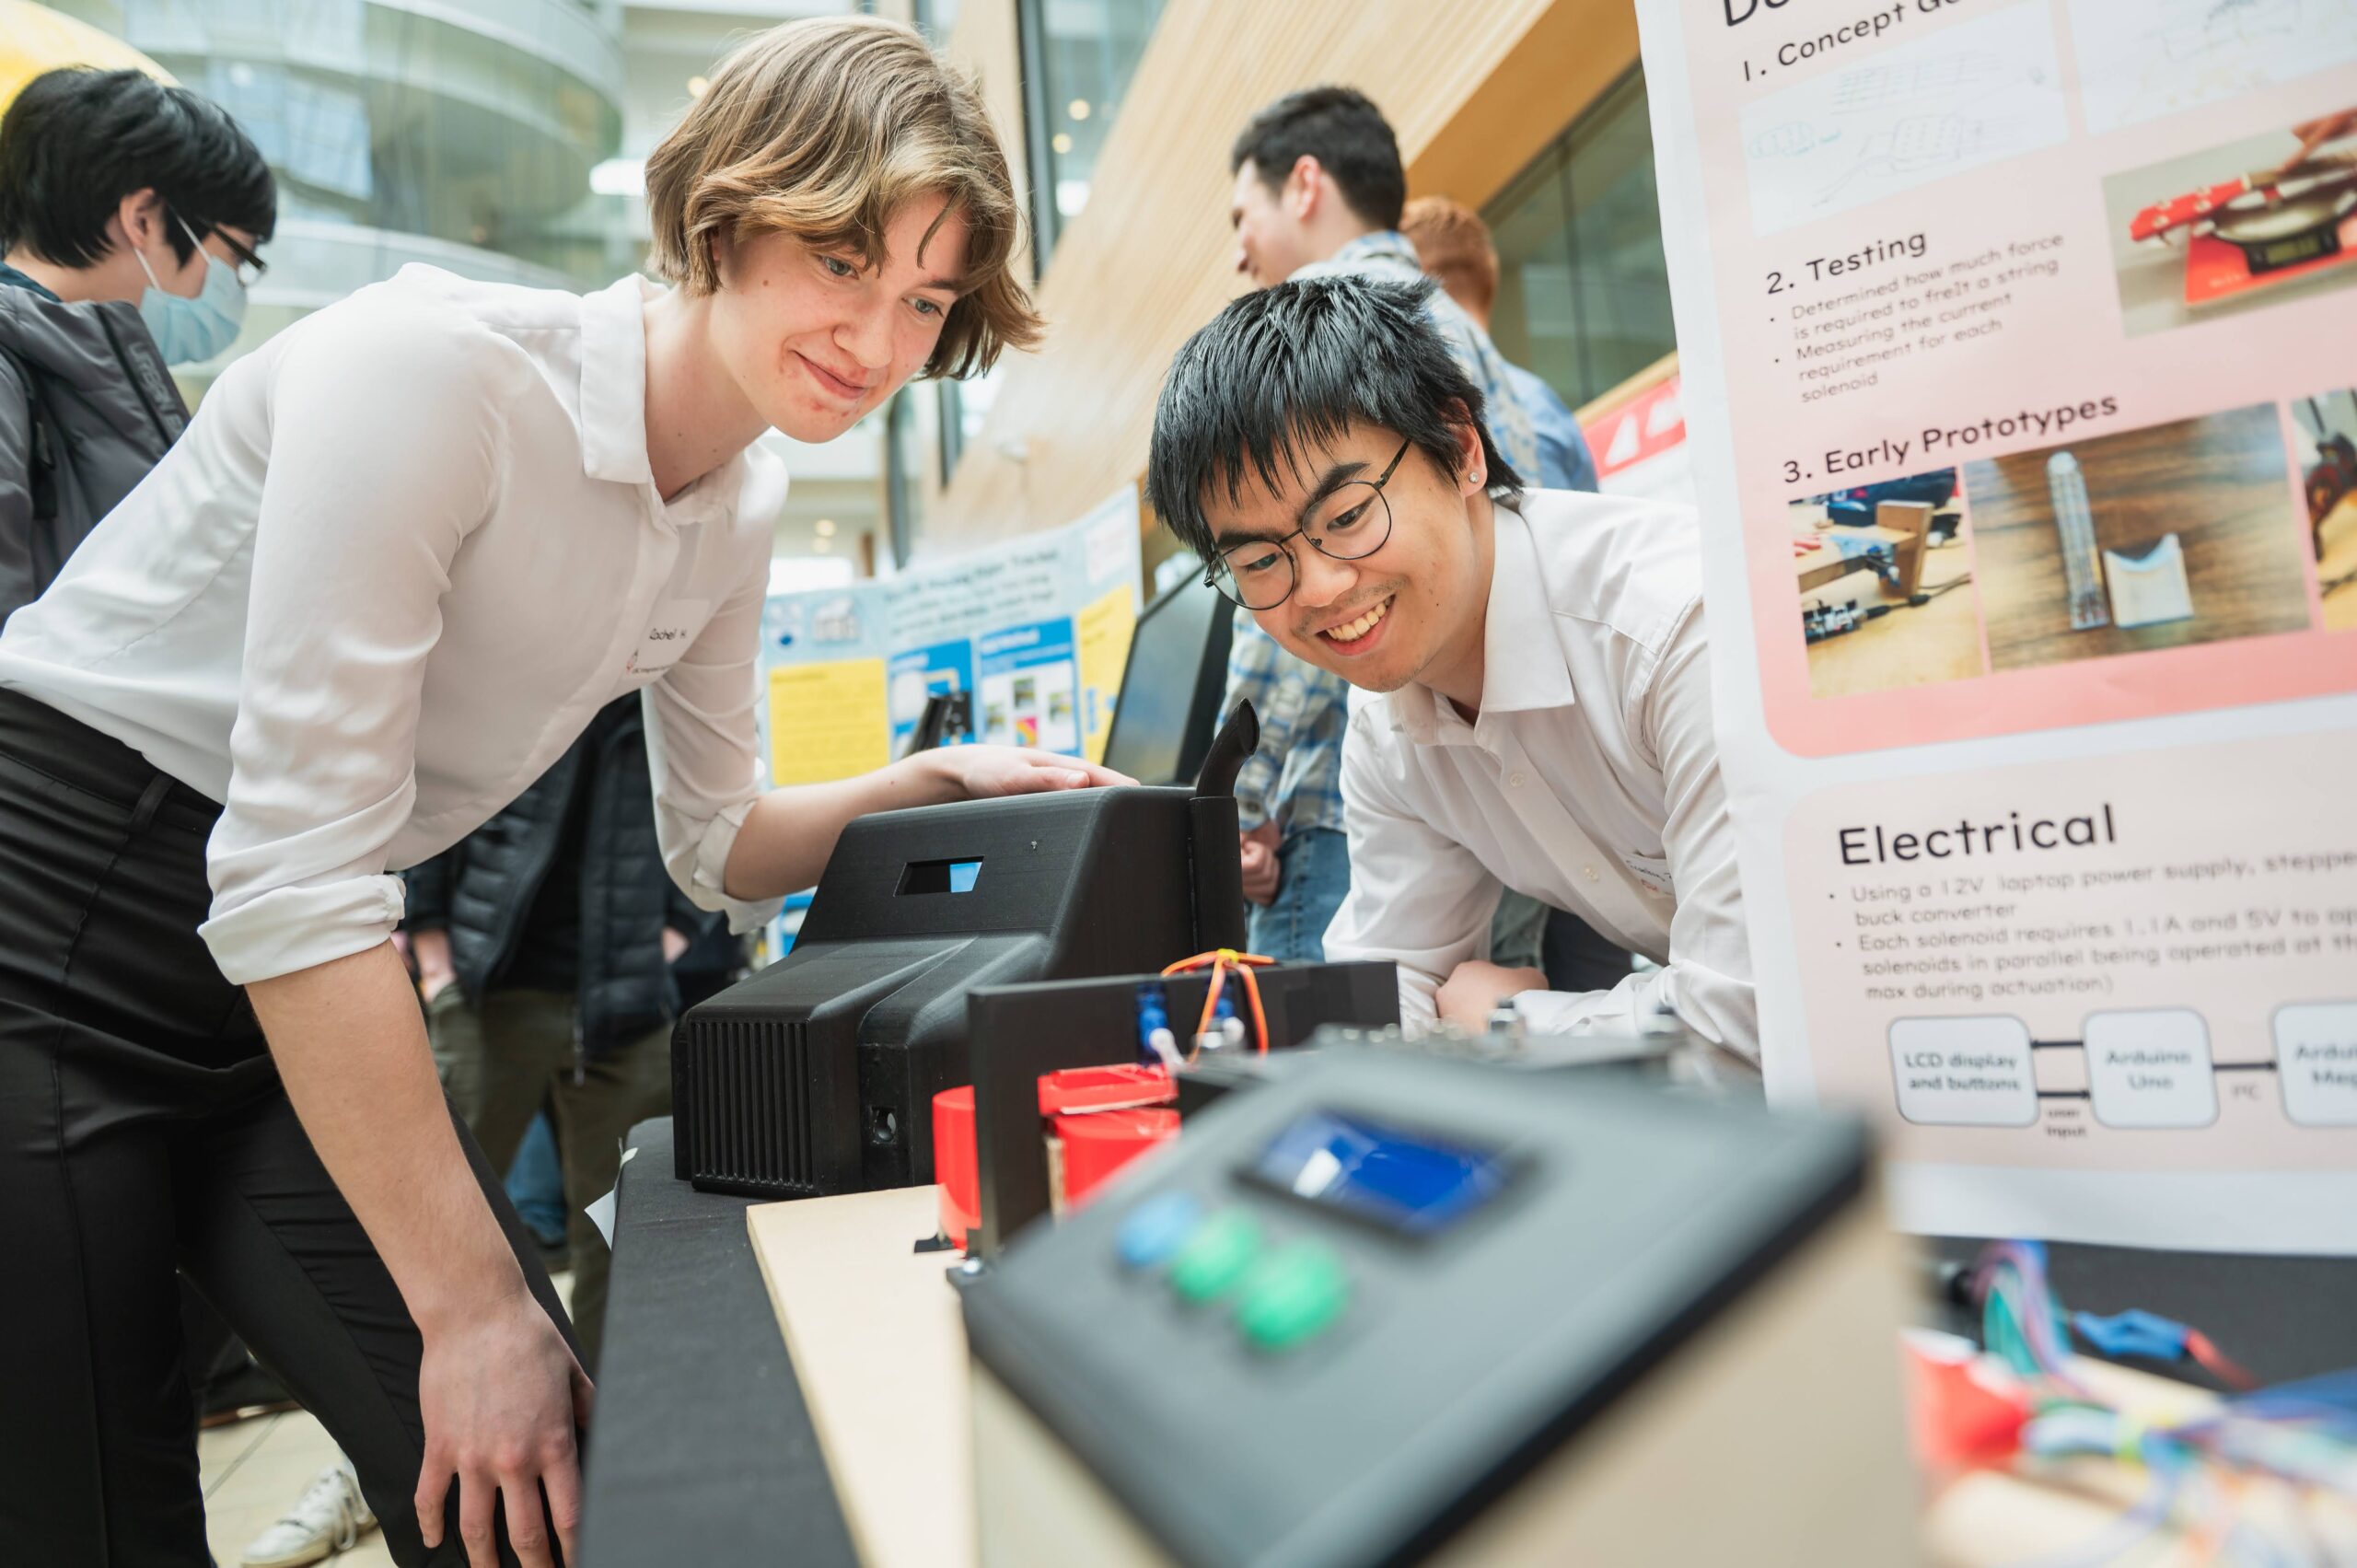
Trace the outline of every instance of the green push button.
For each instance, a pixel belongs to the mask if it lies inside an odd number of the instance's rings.
[[[1259,1253],[1261,1238],[1259,1224],[1247,1210],[1231,1208],[1205,1219],[1173,1261],[1168,1277],[1173,1290],[1185,1301],[1199,1305],[1227,1295],[1243,1279]]]
[[[1237,1308],[1237,1323],[1249,1342],[1265,1351],[1285,1351],[1315,1337],[1336,1322],[1347,1305],[1350,1285],[1341,1260],[1329,1247],[1304,1241],[1271,1255],[1249,1279]]]

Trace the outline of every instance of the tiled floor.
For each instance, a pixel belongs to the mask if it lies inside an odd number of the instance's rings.
[[[200,1434],[200,1456],[210,1548],[220,1568],[238,1568],[245,1546],[291,1507],[314,1476],[335,1458],[335,1446],[317,1420],[305,1411],[296,1411],[218,1428]],[[352,1550],[328,1560],[333,1568],[393,1568],[380,1533],[371,1530]],[[569,1300],[571,1275],[563,1272],[554,1277],[560,1293]]]
[[[319,1423],[306,1411],[296,1411],[217,1428],[200,1434],[200,1456],[206,1503],[209,1546],[220,1568],[238,1568],[244,1547],[290,1508],[314,1476],[335,1457],[335,1446]],[[393,1568],[379,1534],[372,1530],[351,1551],[331,1559],[336,1568]]]

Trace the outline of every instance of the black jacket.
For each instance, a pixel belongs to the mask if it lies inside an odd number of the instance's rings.
[[[447,928],[461,996],[473,1005],[495,988],[516,953],[526,918],[554,859],[576,784],[588,791],[580,854],[581,889],[578,1022],[582,1051],[589,1057],[678,1016],[679,994],[661,948],[666,925],[695,938],[716,919],[691,903],[668,875],[658,852],[640,699],[632,694],[609,704],[551,769],[511,805],[450,850],[406,871],[409,930]]]
[[[41,594],[91,528],[145,478],[187,424],[188,412],[135,307],[121,302],[64,304],[34,289],[0,279],[0,621]]]

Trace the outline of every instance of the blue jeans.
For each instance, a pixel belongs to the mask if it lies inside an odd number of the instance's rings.
[[[1286,838],[1279,851],[1280,877],[1277,896],[1271,905],[1248,904],[1248,937],[1251,951],[1286,962],[1322,962],[1322,937],[1351,885],[1346,834],[1334,829],[1305,829]]]
[[[559,1245],[564,1240],[567,1220],[557,1146],[547,1113],[537,1112],[527,1131],[505,1180],[505,1189],[535,1237],[545,1248]]]

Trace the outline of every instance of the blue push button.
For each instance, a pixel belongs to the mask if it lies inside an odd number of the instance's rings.
[[[1123,1219],[1117,1231],[1116,1249],[1122,1264],[1132,1269],[1147,1269],[1164,1262],[1176,1254],[1192,1235],[1202,1216],[1202,1204],[1190,1194],[1178,1191],[1168,1191],[1143,1202]]]

